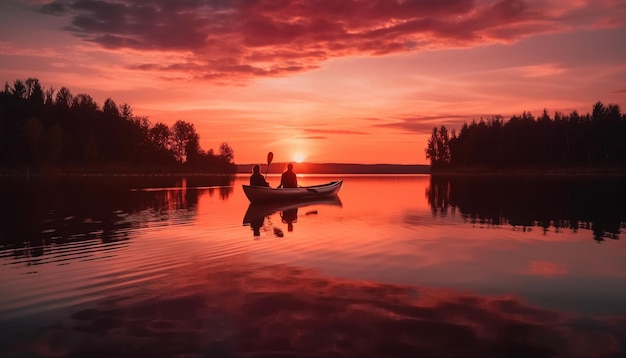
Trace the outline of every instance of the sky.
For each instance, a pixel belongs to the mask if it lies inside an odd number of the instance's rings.
[[[424,150],[433,127],[442,125],[458,131],[464,123],[501,114],[506,119],[527,110],[538,117],[546,108],[552,117],[555,111],[588,113],[597,100],[626,107],[626,0],[146,0],[1,0],[0,5],[0,80],[11,84],[17,79],[38,78],[45,88],[69,88],[73,94],[88,93],[101,105],[108,98],[131,106],[135,115],[170,125],[180,119],[194,124],[203,150],[216,149],[225,141],[233,148],[236,163],[263,163],[271,150],[276,162],[294,161],[352,163],[428,164]]]

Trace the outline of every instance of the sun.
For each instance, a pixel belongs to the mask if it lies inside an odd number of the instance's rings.
[[[304,159],[304,155],[303,155],[299,153],[294,156],[294,161],[297,163],[302,163]]]

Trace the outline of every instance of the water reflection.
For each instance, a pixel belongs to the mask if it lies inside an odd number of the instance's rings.
[[[175,271],[176,278],[158,290],[158,299],[142,295],[95,303],[74,312],[69,321],[60,322],[26,335],[15,329],[0,338],[0,353],[89,357],[145,356],[280,357],[415,357],[430,356],[497,357],[601,357],[618,356],[624,353],[626,321],[619,317],[589,317],[533,306],[519,297],[480,295],[451,289],[346,280],[324,276],[313,270],[286,265],[264,265],[238,259],[236,271],[231,260],[222,264],[202,266],[189,265]]]
[[[284,233],[280,225],[274,222],[271,217],[276,212],[280,212],[280,223],[286,224],[288,233],[294,231],[294,225],[298,219],[298,209],[316,205],[342,206],[341,200],[336,196],[330,196],[328,197],[316,198],[303,200],[287,201],[268,203],[251,203],[248,208],[244,216],[243,221],[243,226],[250,226],[253,232],[253,236],[257,237],[261,236],[261,229],[266,228],[272,232],[274,236],[283,237]],[[307,210],[304,215],[313,215],[318,213],[317,210]]]
[[[576,232],[580,229],[592,230],[593,239],[600,242],[606,239],[618,239],[620,231],[626,227],[626,189],[623,178],[603,177],[498,177],[470,176],[432,176],[426,194],[433,215],[442,216],[453,214],[458,210],[464,219],[473,224],[488,225],[510,225],[523,231],[539,228],[547,233],[552,228],[557,232],[565,229]]]
[[[567,232],[559,236],[564,240],[535,240],[541,233],[533,224],[513,227],[534,230],[533,234],[507,229],[477,231],[457,218],[431,217],[431,207],[437,202],[437,215],[468,215],[466,220],[491,225],[484,202],[476,202],[478,209],[457,198],[459,192],[456,183],[431,181],[429,177],[358,177],[347,178],[340,202],[328,205],[314,202],[250,207],[240,188],[219,187],[210,181],[194,183],[191,179],[141,185],[102,183],[99,193],[80,190],[107,209],[101,210],[113,225],[127,225],[109,230],[115,239],[104,243],[99,231],[86,240],[77,229],[64,228],[71,236],[64,242],[57,234],[32,231],[35,239],[48,238],[50,244],[26,246],[4,234],[2,243],[14,247],[0,251],[0,262],[0,356],[66,356],[70,357],[167,356],[255,357],[268,356],[408,357],[423,356],[580,356],[623,356],[626,350],[624,313],[626,260],[623,242],[617,241],[598,245]],[[81,215],[81,203],[91,200],[68,196],[63,203],[50,206],[66,208],[55,220]],[[506,226],[521,208],[510,207],[491,215]],[[17,208],[23,216],[32,211],[46,220],[49,207],[32,210]],[[490,193],[472,199],[511,193],[511,189],[492,187]],[[28,254],[35,264],[26,266],[9,256],[19,251],[23,261]],[[10,220],[3,218],[0,233],[9,233]],[[441,199],[426,201],[423,193],[431,193]],[[102,230],[103,223],[91,223],[91,229]],[[82,214],[81,218],[100,219],[94,214]],[[267,239],[282,235],[290,240]],[[18,205],[2,205],[3,211]],[[439,183],[444,190],[431,190]],[[253,221],[260,235],[255,238]]]
[[[212,196],[217,192],[222,200],[227,200],[233,190],[233,176],[191,177],[161,176],[121,176],[117,177],[72,177],[50,178],[1,178],[0,183],[0,225],[0,249],[12,249],[12,256],[17,259],[25,260],[30,264],[38,264],[41,257],[50,252],[53,246],[58,249],[63,245],[89,241],[95,244],[108,244],[117,243],[116,248],[123,247],[118,244],[128,239],[130,230],[149,226],[188,223],[194,218],[200,195],[208,194]]]
[[[296,208],[284,210],[280,213],[281,218],[281,222],[287,224],[288,226],[288,231],[291,232],[293,231],[293,223],[297,222],[298,213],[298,209],[296,206]]]

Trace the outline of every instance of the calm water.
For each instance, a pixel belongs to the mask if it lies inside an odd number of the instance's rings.
[[[345,176],[338,199],[251,208],[241,188],[248,176],[230,177],[81,178],[49,180],[0,180],[0,357],[126,356],[253,357],[277,356],[390,357],[441,356],[581,356],[626,356],[626,241],[623,236],[626,219],[624,179],[545,179],[470,178],[432,179],[428,176]],[[300,185],[328,182],[341,176],[309,176],[300,178]],[[270,176],[270,183],[275,186],[280,179]]]

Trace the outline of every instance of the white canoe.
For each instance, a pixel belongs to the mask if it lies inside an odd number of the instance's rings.
[[[339,180],[328,183],[319,185],[293,188],[276,188],[242,185],[245,194],[250,202],[261,202],[286,200],[310,198],[336,195],[341,187],[343,180]]]

